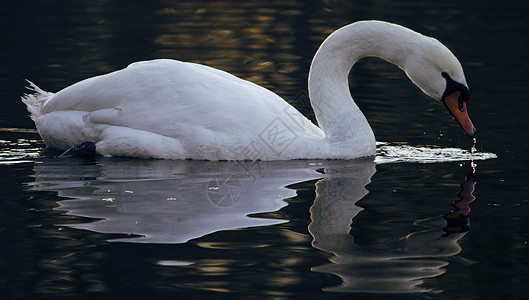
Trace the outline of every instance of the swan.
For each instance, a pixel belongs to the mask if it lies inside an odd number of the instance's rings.
[[[319,126],[315,125],[279,96],[267,89],[218,69],[199,64],[167,59],[160,59],[132,63],[124,69],[83,80],[54,93],[44,91],[28,80],[31,93],[22,95],[22,100],[26,105],[40,135],[49,148],[64,150],[88,142],[99,155],[150,158],[214,160],[282,160],[310,158],[331,159],[352,159],[375,155],[375,136],[365,117],[351,97],[348,82],[348,75],[352,67],[359,59],[372,56],[381,58],[400,67],[423,92],[446,106],[451,114],[469,137],[475,137],[475,129],[467,113],[466,102],[471,98],[461,64],[448,48],[437,40],[396,24],[376,20],[356,22],[342,27],[328,36],[315,54],[309,72],[309,96]]]

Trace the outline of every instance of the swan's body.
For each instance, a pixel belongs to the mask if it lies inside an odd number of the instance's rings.
[[[313,124],[279,96],[266,89],[222,71],[202,65],[165,59],[134,63],[122,70],[81,81],[54,94],[43,91],[32,85],[36,93],[23,97],[41,136],[50,148],[65,150],[83,142],[95,143],[97,153],[108,156],[124,156],[179,159],[240,160],[274,160],[308,158],[348,159],[375,155],[375,137],[367,121],[350,96],[348,82],[348,74],[355,61],[367,56],[377,56],[399,65],[425,93],[445,103],[469,136],[475,134],[463,103],[459,99],[459,108],[464,107],[460,114],[444,101],[453,93],[468,98],[468,90],[460,64],[450,51],[436,40],[397,25],[378,21],[362,21],[341,28],[328,37],[315,55],[309,75],[309,95],[320,127]]]
[[[315,142],[321,141],[324,136],[323,132],[271,91],[219,70],[202,65],[171,60],[156,60],[132,64],[125,69],[85,80],[66,88],[51,96],[44,102],[35,118],[39,132],[49,147],[64,150],[85,141],[95,142],[97,151],[104,155],[184,159],[188,158],[216,160],[265,159],[279,159],[282,155],[291,157],[303,157],[308,154],[291,152],[301,140],[309,139]],[[281,133],[283,129],[275,126],[286,126],[290,132],[277,137],[267,136],[277,130]],[[264,141],[269,141],[271,146],[278,145],[277,154]],[[271,124],[268,132],[264,129]]]

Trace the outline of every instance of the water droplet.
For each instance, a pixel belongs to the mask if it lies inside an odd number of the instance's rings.
[[[470,151],[471,157],[471,164],[470,164],[472,169],[472,173],[474,174],[476,173],[476,169],[477,165],[474,161],[474,156],[477,151],[476,147],[477,139],[475,136],[473,139],[473,144]]]

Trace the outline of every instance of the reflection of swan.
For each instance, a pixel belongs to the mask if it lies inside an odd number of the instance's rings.
[[[341,285],[327,288],[326,291],[382,293],[410,293],[432,291],[420,286],[425,279],[438,276],[445,272],[443,268],[449,263],[445,259],[457,254],[462,250],[457,241],[466,233],[453,231],[451,235],[444,234],[440,229],[447,225],[442,216],[416,221],[414,225],[420,225],[423,230],[408,234],[392,242],[383,242],[373,250],[356,243],[351,232],[351,222],[355,225],[355,216],[363,210],[354,204],[368,193],[365,187],[376,170],[373,162],[356,162],[343,168],[328,169],[325,178],[316,182],[316,198],[310,210],[312,221],[308,228],[313,237],[313,245],[317,248],[334,254],[330,264],[313,267],[314,271],[338,275],[343,280]],[[472,191],[464,183],[461,189],[467,188],[466,193],[472,197]],[[377,232],[369,232],[370,236],[376,237]],[[356,224],[362,228],[370,224]],[[461,192],[460,197],[466,197]],[[463,202],[459,206],[464,207]]]
[[[96,164],[79,166],[77,160],[61,159],[44,159],[35,165],[35,189],[58,191],[60,196],[70,198],[59,202],[61,210],[66,210],[68,214],[102,219],[89,223],[77,224],[68,226],[105,233],[121,233],[139,235],[140,237],[123,239],[130,242],[181,243],[221,230],[278,224],[287,220],[268,219],[247,216],[251,214],[276,211],[287,204],[282,200],[296,195],[294,190],[285,188],[286,185],[314,179],[321,177],[307,161],[295,161],[278,163],[268,162],[218,162],[143,160],[135,161],[132,165],[130,161],[112,160],[98,160]]]
[[[309,76],[309,93],[318,123],[322,127],[317,127],[280,97],[266,89],[219,70],[202,65],[169,60],[158,60],[134,63],[125,69],[79,82],[54,94],[43,91],[31,84],[36,94],[23,97],[42,137],[51,148],[66,149],[86,141],[95,143],[97,152],[104,155],[167,158],[183,159],[187,158],[217,160],[271,160],[301,158],[356,158],[375,154],[375,137],[364,116],[354,102],[349,93],[348,74],[354,63],[365,56],[380,57],[401,67],[415,84],[428,95],[443,103],[468,135],[473,136],[475,131],[466,111],[465,102],[470,96],[461,65],[453,54],[438,41],[397,25],[379,21],[363,21],[346,26],[331,34],[323,43],[313,59]]]
[[[467,175],[463,184],[460,185],[461,189],[458,194],[460,199],[452,204],[455,209],[444,216],[448,224],[444,229],[447,235],[457,233],[465,232],[469,230],[469,226],[468,221],[470,209],[469,205],[475,198],[473,194],[474,190],[474,186],[476,181],[475,177],[473,173]]]
[[[98,159],[94,164],[80,165],[78,160],[64,159],[43,159],[36,162],[34,190],[58,191],[60,196],[70,199],[59,201],[59,209],[73,215],[99,219],[89,223],[71,224],[67,226],[104,233],[133,234],[127,238],[118,237],[127,242],[182,243],[217,231],[282,223],[287,220],[269,219],[248,216],[253,214],[276,211],[287,204],[282,200],[295,195],[295,191],[284,186],[324,177],[316,183],[316,198],[310,210],[312,221],[309,226],[314,247],[333,254],[332,263],[313,267],[314,271],[338,275],[344,282],[339,286],[326,288],[330,291],[404,292],[408,293],[426,291],[420,285],[424,279],[437,276],[443,273],[449,257],[459,253],[461,249],[457,242],[465,233],[453,227],[442,228],[446,223],[442,216],[416,221],[423,229],[404,236],[396,241],[384,244],[384,248],[373,249],[359,244],[351,233],[351,221],[355,227],[371,229],[370,224],[358,220],[357,215],[363,209],[355,204],[369,192],[365,188],[375,171],[375,163],[370,159],[344,161],[220,162],[142,160]],[[473,181],[462,185],[461,200],[454,205],[458,210],[444,217],[456,219],[468,213],[468,203],[473,200]],[[369,235],[375,237],[379,234],[376,230],[367,230]],[[321,168],[325,170],[325,175],[313,171]],[[443,236],[440,228],[451,234]]]

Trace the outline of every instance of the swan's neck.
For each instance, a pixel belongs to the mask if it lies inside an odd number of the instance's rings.
[[[341,148],[345,151],[353,150],[366,156],[373,155],[375,151],[375,138],[373,132],[366,119],[350,95],[348,76],[352,67],[359,59],[370,56],[379,57],[400,66],[404,65],[407,55],[413,46],[403,41],[412,41],[415,33],[400,26],[381,22],[358,22],[340,29],[328,37],[321,46],[313,59],[309,75],[309,95],[318,123],[326,135],[326,139],[330,142],[332,147]]]

